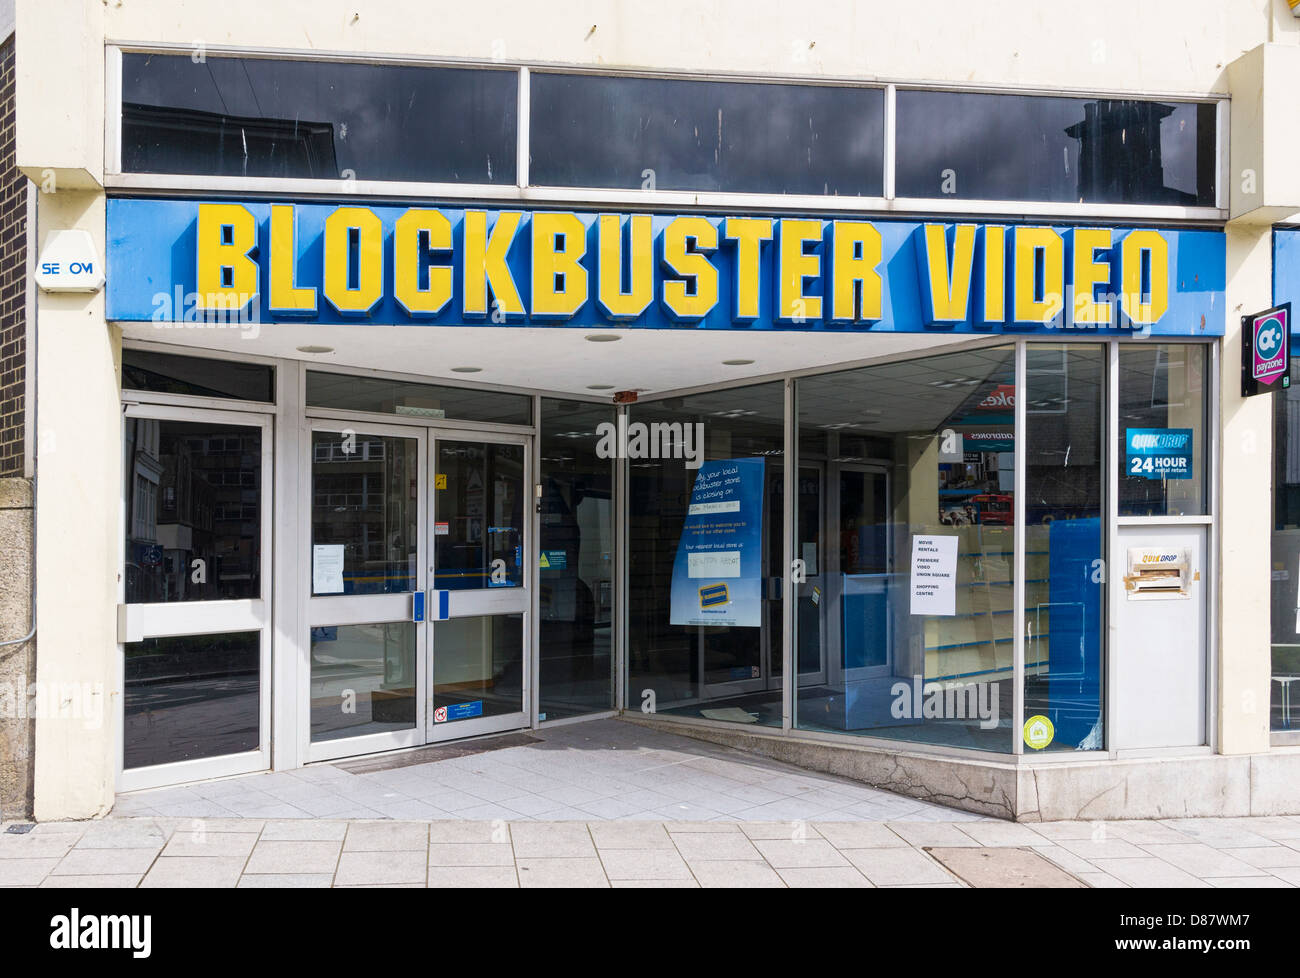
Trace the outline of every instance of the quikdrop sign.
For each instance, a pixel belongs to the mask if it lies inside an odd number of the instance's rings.
[[[1290,302],[1260,313],[1242,317],[1242,396],[1247,397],[1284,389],[1290,387]]]
[[[1127,428],[1126,433],[1126,474],[1132,477],[1154,480],[1192,478],[1194,429],[1163,429]]]
[[[415,205],[123,198],[108,201],[109,320],[121,322],[187,323],[235,320],[269,323],[695,328],[987,333],[1078,330],[1207,337],[1223,335],[1224,235],[1218,231],[895,221],[840,217],[618,213]]]

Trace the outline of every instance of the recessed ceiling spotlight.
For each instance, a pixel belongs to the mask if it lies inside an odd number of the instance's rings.
[[[736,366],[753,364],[755,361],[752,359],[739,358],[737,359],[730,359],[722,361],[723,365]]]
[[[606,384],[593,384],[589,385],[588,384],[586,389],[593,390],[609,390],[613,389],[614,385]]]
[[[587,341],[600,343],[617,341],[622,338],[619,334],[599,333],[597,334],[591,334],[584,336]]]
[[[471,366],[460,366],[451,368],[451,372],[464,373],[477,373],[482,371],[483,368]]]
[[[334,352],[335,347],[320,345],[303,345],[296,347],[298,352],[309,354],[325,354]]]

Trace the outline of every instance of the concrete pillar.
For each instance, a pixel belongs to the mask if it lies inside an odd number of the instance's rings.
[[[36,675],[45,707],[36,720],[34,815],[39,820],[92,817],[107,812],[112,805],[117,755],[115,727],[121,707],[116,629],[120,544],[120,331],[105,325],[103,292],[95,294],[41,294],[38,303],[37,332],[38,468],[36,512],[39,640],[41,648]],[[40,196],[38,220],[42,238],[54,229],[86,229],[93,235],[100,256],[104,254],[105,207],[103,193],[66,191]]]
[[[1226,228],[1226,327],[1221,356],[1221,448],[1218,468],[1221,480],[1220,533],[1222,541],[1219,590],[1218,742],[1221,754],[1242,754],[1269,750],[1270,598],[1270,565],[1267,555],[1271,531],[1272,427],[1272,396],[1241,398],[1241,315],[1271,307],[1271,226],[1232,222]]]

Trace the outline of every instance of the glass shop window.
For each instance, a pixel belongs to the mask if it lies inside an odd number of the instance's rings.
[[[197,63],[188,55],[122,54],[122,170],[128,172],[373,181],[397,181],[511,185],[516,181],[517,72],[500,70],[210,56]]]

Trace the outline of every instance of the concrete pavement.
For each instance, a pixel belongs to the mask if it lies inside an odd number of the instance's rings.
[[[951,887],[974,886],[1207,887],[1291,887],[1300,885],[1300,815],[1263,818],[1021,824],[987,820],[952,822],[531,821],[256,819],[132,817],[83,822],[6,826],[0,833],[0,887]]]

